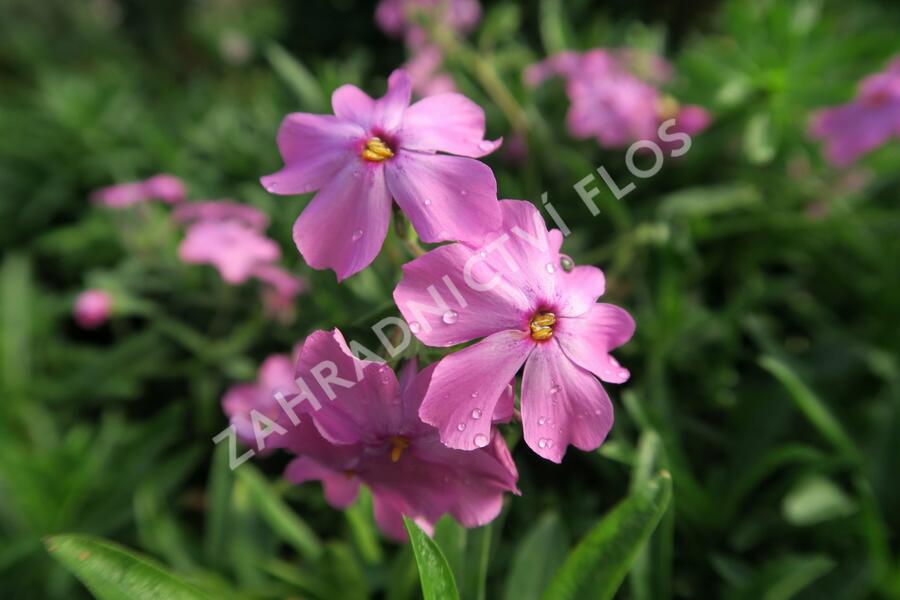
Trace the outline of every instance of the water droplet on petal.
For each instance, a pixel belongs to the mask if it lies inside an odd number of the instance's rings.
[[[447,310],[442,316],[442,321],[446,324],[452,324],[457,321],[459,316],[457,312],[452,310]]]
[[[462,422],[460,422],[457,426],[457,430],[461,432],[465,430],[466,428],[466,424]]]
[[[478,391],[474,391],[471,393],[471,397],[473,398],[477,398],[479,394],[479,392]]]
[[[431,199],[425,199],[423,203],[424,203],[425,206],[427,206],[431,205],[432,201]]]
[[[415,334],[419,333],[421,330],[421,325],[417,322],[414,321],[409,323],[409,326],[412,333]]]
[[[551,274],[555,273],[556,269],[556,267],[551,263],[547,263],[545,266],[545,271],[546,269],[547,273]]]
[[[554,444],[553,440],[551,439],[547,439],[546,446],[548,448],[552,448]]]
[[[541,416],[540,418],[539,416],[538,423],[540,425],[545,425],[547,421],[547,419],[545,416]]]
[[[353,232],[352,237],[352,241],[357,241],[363,237],[363,233],[364,233],[362,229],[357,229]]]
[[[543,448],[542,449],[547,447],[548,440],[545,438],[540,438],[538,442],[538,443],[539,448]]]
[[[482,249],[481,251],[480,249],[479,256],[482,258],[486,258],[487,256],[487,251]]]
[[[488,445],[488,437],[484,434],[477,434],[474,439],[474,443],[478,448],[482,448]]]
[[[558,385],[553,385],[550,390],[550,394],[553,395],[557,394],[561,389],[562,388]]]
[[[482,415],[483,414],[481,409],[476,408],[472,411],[471,415],[473,419],[480,419]]]
[[[564,272],[571,272],[575,268],[575,264],[573,260],[569,256],[565,255],[561,255],[560,260],[560,265]]]

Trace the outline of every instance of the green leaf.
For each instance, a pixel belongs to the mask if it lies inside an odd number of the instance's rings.
[[[744,152],[751,163],[759,165],[770,162],[774,157],[777,149],[775,144],[772,120],[768,113],[762,112],[756,114],[748,121],[744,137]]]
[[[265,53],[267,59],[277,74],[292,90],[301,102],[303,107],[312,110],[320,110],[327,107],[326,97],[315,76],[299,61],[280,46],[274,43],[266,46]]]
[[[245,485],[250,495],[251,502],[265,521],[269,524],[275,534],[291,545],[302,555],[313,560],[317,559],[322,553],[322,545],[316,534],[296,514],[274,490],[256,468],[249,464],[245,464],[235,471],[236,477],[241,484]]]
[[[832,481],[819,475],[813,475],[800,480],[788,493],[785,497],[782,504],[782,511],[786,520],[794,525],[803,526],[812,525],[838,518],[848,516],[856,512],[858,508],[855,502]]]
[[[671,477],[667,471],[660,474],[639,487],[605,516],[568,556],[542,596],[546,600],[578,600],[589,597],[598,600],[613,598],[631,566],[667,509],[671,496]]]
[[[60,535],[49,538],[45,541],[48,552],[83,583],[98,600],[157,600],[162,597],[171,600],[191,600],[212,598],[200,590],[180,579],[151,559],[135,554],[121,546],[98,538],[80,535]]]
[[[516,550],[506,582],[504,599],[509,600],[538,600],[543,590],[562,561],[568,548],[568,542],[556,512],[543,515],[528,533]]]
[[[419,572],[422,591],[424,600],[451,600],[459,598],[456,583],[448,563],[436,543],[413,521],[404,516],[404,520],[413,550]]]
[[[759,363],[764,369],[768,371],[786,388],[797,407],[830,443],[846,457],[852,460],[858,460],[859,453],[855,445],[828,408],[785,363],[770,355],[760,358]]]
[[[371,494],[363,487],[356,502],[345,510],[345,516],[348,522],[352,536],[356,546],[364,560],[369,564],[380,564],[384,558],[378,538],[378,534],[372,516],[372,503]]]

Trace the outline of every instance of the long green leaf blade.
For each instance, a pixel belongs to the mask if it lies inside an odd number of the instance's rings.
[[[667,509],[671,496],[671,477],[667,472],[663,472],[632,492],[630,496],[610,511],[577,546],[569,555],[543,594],[544,600],[580,600],[587,598],[602,600],[612,598],[621,584],[635,560]]]
[[[169,600],[193,600],[204,599],[211,600],[210,596],[179,578],[151,559],[135,554],[121,546],[98,538],[80,535],[61,535],[48,538],[46,544],[49,553],[82,582],[98,600],[156,600],[163,597]]]
[[[424,600],[458,600],[459,596],[456,583],[449,565],[436,543],[410,519],[403,517],[407,529],[419,572]]]

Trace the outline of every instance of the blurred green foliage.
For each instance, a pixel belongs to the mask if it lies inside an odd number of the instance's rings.
[[[501,197],[539,200],[543,191],[574,231],[565,248],[576,262],[596,264],[606,270],[610,300],[634,312],[637,335],[620,353],[633,378],[613,391],[618,420],[610,438],[596,454],[569,452],[562,467],[546,463],[519,445],[515,452],[523,492],[488,529],[463,532],[439,525],[437,539],[463,593],[512,598],[537,597],[574,546],[611,507],[666,468],[673,477],[672,503],[632,565],[622,598],[900,598],[900,268],[900,143],[890,144],[847,171],[830,167],[804,133],[811,110],[850,99],[856,82],[900,52],[900,9],[891,1],[591,2],[587,0],[486,1],[482,25],[446,59],[460,89],[486,108],[490,136],[507,135],[524,122],[530,147],[524,160],[501,151],[486,159],[497,175]],[[384,542],[374,528],[366,498],[344,514],[328,509],[317,486],[292,487],[278,477],[285,461],[275,454],[230,473],[224,449],[210,440],[226,423],[218,401],[229,384],[250,379],[267,353],[286,352],[312,330],[340,326],[349,337],[373,343],[369,325],[395,311],[390,295],[406,256],[390,243],[372,268],[338,287],[331,273],[309,271],[294,251],[289,228],[306,199],[271,197],[256,181],[280,165],[274,138],[281,117],[292,110],[327,111],[330,91],[349,81],[379,94],[388,72],[405,60],[402,44],[382,36],[373,23],[374,2],[59,0],[0,0],[0,349],[0,595],[5,598],[76,598],[88,593],[42,549],[43,536],[72,532],[106,537],[153,556],[215,598],[415,598],[420,593],[412,549]],[[683,159],[674,160],[620,201],[607,192],[597,198],[602,214],[592,219],[571,187],[602,164],[621,185],[631,181],[621,153],[571,139],[564,127],[566,101],[560,84],[527,91],[520,82],[523,67],[557,50],[626,45],[663,52],[675,61],[677,97],[709,107],[715,119]],[[184,266],[176,260],[177,233],[159,205],[137,214],[103,211],[86,200],[91,189],[163,171],[185,178],[193,198],[231,197],[264,209],[290,266],[311,281],[290,326],[265,319],[253,289],[226,287],[210,269]],[[72,298],[88,284],[112,291],[118,312],[110,325],[92,333],[77,330],[70,316]],[[500,83],[522,113],[511,113],[490,83]],[[65,543],[101,543],[80,537]]]

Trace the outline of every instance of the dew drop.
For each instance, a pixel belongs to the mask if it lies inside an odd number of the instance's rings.
[[[457,430],[461,432],[465,430],[466,428],[466,424],[462,422],[460,422],[457,426]]]
[[[431,199],[425,199],[423,203],[424,203],[425,206],[427,206],[431,205],[432,201]]]
[[[546,446],[548,448],[552,448],[554,444],[553,440],[551,439],[547,439]]]
[[[446,324],[452,324],[457,322],[459,316],[457,312],[452,310],[447,310],[442,316],[442,321]]]
[[[352,241],[357,241],[363,237],[363,230],[361,229],[357,229],[353,232],[352,237]]]
[[[418,322],[414,321],[409,323],[409,326],[412,333],[415,334],[419,333],[421,330],[421,326]]]
[[[560,260],[560,265],[564,272],[570,272],[574,269],[575,265],[574,261],[569,256],[565,255],[561,255]]]
[[[474,443],[478,448],[482,448],[488,445],[488,437],[484,434],[477,434],[474,438]]]
[[[481,409],[476,408],[472,410],[471,417],[474,419],[480,419],[482,415],[483,414]]]
[[[546,269],[547,273],[551,274],[555,273],[556,269],[556,267],[551,263],[547,263],[545,266],[545,271]]]
[[[561,389],[562,388],[558,385],[553,385],[550,390],[550,394],[553,395],[557,394]]]
[[[539,449],[540,448],[546,448],[548,443],[548,439],[546,438],[540,438],[538,442]]]
[[[486,258],[487,256],[487,251],[482,249],[479,253],[479,256],[482,258]]]
[[[538,424],[541,425],[545,425],[547,421],[547,419],[545,416],[541,416],[538,421]]]
[[[471,394],[471,398],[477,398],[479,394],[479,392],[478,391],[473,391]]]

